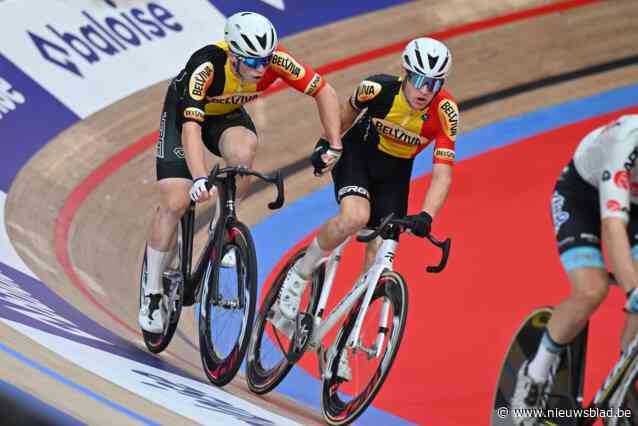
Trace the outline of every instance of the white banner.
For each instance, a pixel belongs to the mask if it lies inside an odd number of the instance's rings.
[[[137,91],[177,74],[194,51],[212,42],[222,39],[225,17],[206,0],[142,0],[138,1],[122,0],[31,0],[0,3],[0,26],[2,33],[0,40],[0,52],[74,112],[83,118]]]
[[[5,323],[36,342],[72,362],[131,392],[203,425],[295,426],[299,424],[281,415],[276,414],[227,392],[220,388],[115,355],[9,320],[0,319]]]

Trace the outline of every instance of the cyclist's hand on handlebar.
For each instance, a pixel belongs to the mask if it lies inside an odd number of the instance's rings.
[[[419,237],[425,237],[430,234],[432,222],[432,218],[426,211],[422,211],[415,215],[408,215],[405,219],[411,222],[410,228],[411,228],[413,234]]]
[[[208,182],[208,177],[197,177],[193,182],[190,192],[190,197],[192,201],[197,202],[201,202],[209,200],[211,197],[211,193],[207,190],[206,185]],[[211,192],[215,189],[211,188]]]
[[[321,137],[315,146],[315,147],[311,156],[311,162],[314,168],[314,172],[315,176],[323,175],[325,173],[329,171],[334,167],[341,156],[343,149],[339,148],[331,147],[329,141]]]

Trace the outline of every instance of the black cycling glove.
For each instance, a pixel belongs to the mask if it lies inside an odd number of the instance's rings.
[[[321,157],[326,153],[336,158],[337,162],[342,155],[342,150],[340,149],[331,148],[329,141],[321,137],[316,144],[312,154],[310,158],[312,164],[314,168],[314,174],[318,175],[323,172],[327,165],[326,164]]]
[[[411,225],[412,233],[417,236],[421,237],[425,237],[430,234],[432,222],[432,217],[426,212],[422,210],[419,214],[406,216],[406,220],[410,221]]]

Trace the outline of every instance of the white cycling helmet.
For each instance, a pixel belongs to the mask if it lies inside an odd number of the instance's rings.
[[[450,51],[444,44],[437,40],[425,37],[414,39],[408,43],[403,52],[402,60],[404,68],[409,71],[429,78],[438,79],[445,79],[451,69],[452,59]]]
[[[226,22],[225,29],[225,40],[228,44],[231,52],[244,57],[260,58],[270,56],[275,49],[278,41],[276,32],[274,27],[270,21],[262,15],[251,12],[239,12],[229,17]]]

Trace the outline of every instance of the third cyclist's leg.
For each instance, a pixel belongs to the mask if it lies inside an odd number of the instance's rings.
[[[554,311],[533,358],[524,362],[519,370],[511,405],[513,409],[536,408],[544,408],[553,383],[554,376],[564,350],[585,327],[589,318],[606,296],[608,291],[608,279],[601,249],[600,215],[598,209],[598,198],[596,189],[584,183],[571,164],[563,172],[557,184],[551,200],[551,206],[557,244],[561,262],[568,275],[571,286],[571,295],[561,302]],[[519,416],[514,418],[515,424],[525,424],[534,417]]]
[[[145,297],[140,309],[138,320],[141,327],[146,331],[153,333],[159,333],[163,332],[167,306],[161,301],[164,295],[163,284],[163,273],[171,259],[171,254],[175,244],[175,232],[178,222],[188,206],[190,201],[188,193],[192,181],[182,178],[167,178],[159,181],[160,203],[154,214],[150,227],[146,251],[146,281],[143,285]]]

